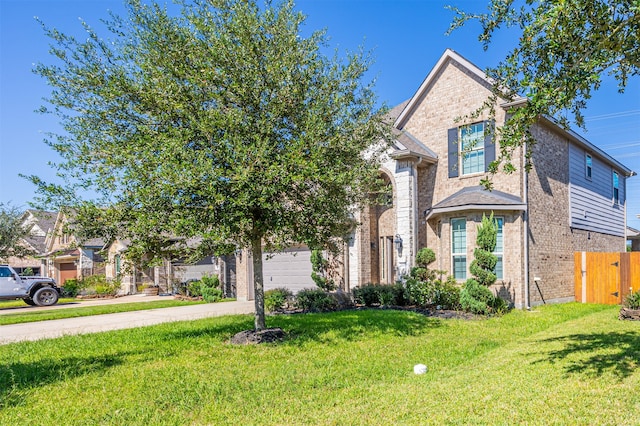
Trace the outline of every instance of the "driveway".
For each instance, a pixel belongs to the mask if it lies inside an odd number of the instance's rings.
[[[32,341],[69,335],[76,335],[140,327],[169,322],[186,321],[218,316],[237,314],[249,314],[254,312],[254,301],[235,301],[233,302],[224,302],[137,311],[55,320],[0,326],[0,344],[5,344],[23,341]],[[51,307],[45,309],[62,309],[70,307],[86,306],[90,303],[83,302],[79,304],[73,304]],[[120,302],[111,302],[103,301],[95,303],[127,303],[124,298],[112,299]],[[153,297],[145,296],[145,300],[137,301],[151,301]],[[15,313],[16,309],[6,309]],[[128,296],[133,298],[138,296]]]

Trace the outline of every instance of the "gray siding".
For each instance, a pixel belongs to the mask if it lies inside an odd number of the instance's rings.
[[[585,165],[585,150],[570,143],[569,148],[570,165],[569,169],[570,183],[570,225],[574,228],[618,236],[625,236],[625,228],[624,207],[626,200],[626,185],[625,178],[620,170],[616,170],[619,176],[619,204],[614,204],[613,197],[612,167],[602,161],[592,153],[592,178],[587,180]]]

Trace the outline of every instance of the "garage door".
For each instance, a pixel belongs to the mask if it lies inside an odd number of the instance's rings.
[[[295,293],[306,288],[316,288],[315,284],[311,278],[312,269],[310,259],[310,250],[306,248],[298,248],[296,249],[289,249],[282,253],[275,254],[271,257],[266,254],[263,257],[263,269],[264,285],[265,291],[274,288],[284,287]]]
[[[60,263],[59,266],[59,280],[58,284],[63,285],[67,279],[73,279],[77,278],[77,266],[73,263]]]

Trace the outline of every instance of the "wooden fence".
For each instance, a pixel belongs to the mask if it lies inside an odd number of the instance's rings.
[[[575,252],[574,257],[575,300],[580,302],[587,303],[620,304],[629,293],[640,291],[640,252],[620,253],[594,252]]]

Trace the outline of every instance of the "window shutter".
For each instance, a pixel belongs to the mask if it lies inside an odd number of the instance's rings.
[[[458,127],[454,128],[448,129],[448,164],[449,178],[457,177],[459,176],[458,165]]]
[[[485,131],[484,148],[485,171],[487,171],[491,162],[495,161],[496,157],[495,146],[493,139],[495,129],[495,125],[494,121],[485,121],[484,124]]]

